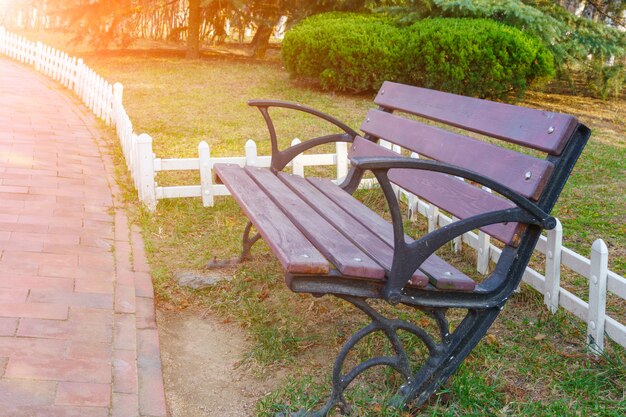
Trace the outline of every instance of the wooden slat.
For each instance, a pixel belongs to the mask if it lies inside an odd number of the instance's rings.
[[[473,291],[476,285],[476,282],[437,256],[434,255],[428,258],[428,263],[423,269],[425,273],[429,276],[429,280],[432,285],[439,289],[446,290]]]
[[[472,138],[424,124],[420,122],[377,110],[370,110],[360,129],[365,132],[376,137],[381,138],[432,159],[455,165],[478,173],[490,178],[494,178],[504,185],[529,198],[537,200],[554,168],[553,164],[545,160],[539,159]]]
[[[214,168],[216,173],[220,177],[242,209],[258,230],[279,260],[286,271],[292,273],[327,274],[330,269],[330,265],[324,256],[313,246],[272,201],[257,185],[240,166],[234,165],[215,164]]]
[[[515,207],[513,203],[447,174],[414,169],[394,169],[389,171],[389,180],[410,192],[427,200],[436,206],[445,210],[460,219],[483,213]],[[397,154],[365,139],[357,137],[350,151],[350,157],[379,156],[399,156]],[[508,224],[497,224],[486,226],[482,230],[501,241],[513,245],[517,244],[517,224],[512,223]]]
[[[317,249],[333,263],[342,274],[352,276],[367,278],[382,279],[385,275],[384,269],[350,241],[300,198],[295,194],[268,169],[253,167],[246,167],[245,170],[285,214]]]
[[[279,173],[279,178],[330,223],[336,227],[342,234],[385,268],[387,274],[390,271],[394,252],[390,245],[372,232],[305,179],[296,175]],[[422,271],[417,271],[411,280],[411,284],[417,286],[425,286],[428,282],[428,278]]]
[[[578,120],[574,116],[499,103],[390,82],[384,82],[374,102],[387,109],[399,110],[468,130],[556,155],[560,154],[578,125]]]
[[[366,206],[328,180],[319,178],[309,178],[308,181],[333,201],[345,212],[351,215],[391,247],[394,247],[394,235],[392,225]],[[454,289],[472,291],[476,285],[474,281],[445,261],[433,254],[420,266],[420,270],[428,276],[431,283],[436,287],[440,289]],[[408,244],[414,240],[405,235],[405,240]]]

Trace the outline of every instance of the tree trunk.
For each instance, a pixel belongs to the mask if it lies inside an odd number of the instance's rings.
[[[256,58],[264,58],[269,44],[269,40],[271,36],[273,28],[273,25],[263,22],[265,23],[260,23],[251,43],[253,50],[252,55]]]
[[[201,21],[200,4],[201,0],[189,0],[188,30],[186,59],[199,59],[200,34],[200,19]]]

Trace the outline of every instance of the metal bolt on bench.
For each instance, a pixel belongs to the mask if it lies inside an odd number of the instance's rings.
[[[343,393],[353,380],[367,370],[380,365],[391,367],[405,379],[392,401],[394,406],[422,405],[454,372],[489,329],[520,280],[542,230],[555,227],[556,220],[549,215],[591,133],[572,116],[471,98],[386,81],[374,101],[379,107],[368,112],[359,133],[333,117],[298,104],[257,100],[248,102],[260,110],[268,126],[272,147],[271,169],[215,164],[215,170],[250,220],[244,232],[242,260],[247,258],[252,245],[262,236],[281,263],[289,289],[318,296],[329,294],[346,300],[371,319],[371,323],[353,334],[340,351],[334,363],[332,393],[326,405],[317,411],[303,410],[295,415],[324,417],[336,407],[350,412]],[[479,284],[434,253],[442,246],[467,232],[478,229],[503,243],[503,251],[493,271]],[[281,172],[293,158],[312,147],[341,140],[352,144],[349,154],[351,168],[343,184],[336,185],[327,179],[300,177]],[[341,129],[342,133],[316,137],[280,151],[269,109],[276,107],[312,114]],[[461,219],[414,240],[405,234],[401,210],[393,186],[398,186]],[[360,340],[379,331],[389,340],[394,355],[371,358],[348,370],[343,370],[346,357]],[[388,222],[351,196],[368,170],[374,174],[385,196],[392,221]],[[414,308],[430,316],[439,328],[436,338],[409,320],[384,317],[368,299],[377,299]],[[425,344],[429,357],[415,370],[398,332],[408,332]],[[402,156],[377,144],[381,139],[420,155],[420,160]],[[466,310],[465,317],[452,332],[446,314],[450,308]],[[468,136],[477,134],[504,142],[506,146]],[[540,152],[546,155],[545,159],[532,156]],[[258,232],[250,238],[253,225]],[[518,145],[514,151],[508,144]]]

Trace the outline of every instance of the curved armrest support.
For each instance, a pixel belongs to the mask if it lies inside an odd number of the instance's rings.
[[[299,154],[311,148],[322,144],[339,141],[352,142],[358,133],[342,122],[335,118],[329,115],[309,107],[295,103],[272,100],[252,100],[247,102],[251,106],[257,107],[262,114],[267,125],[270,137],[272,150],[272,156],[271,169],[274,171],[280,171],[295,157]],[[343,130],[344,134],[335,134],[323,136],[308,140],[302,143],[280,151],[278,147],[278,141],[274,124],[269,114],[269,108],[272,107],[290,109],[310,114],[328,122]]]
[[[553,229],[556,225],[556,220],[543,210],[537,205],[513,190],[489,178],[469,170],[452,165],[436,161],[411,158],[399,156],[397,157],[357,157],[351,159],[352,163],[358,168],[365,170],[378,171],[382,171],[386,172],[391,169],[413,169],[424,170],[443,173],[465,178],[490,188],[505,197],[540,221],[540,225],[546,229]]]
[[[402,297],[402,290],[412,275],[423,262],[448,241],[469,231],[492,224],[507,222],[518,222],[550,229],[556,221],[535,204],[504,185],[471,171],[451,165],[435,161],[417,159],[398,156],[399,157],[360,157],[352,158],[352,163],[359,169],[372,171],[376,177],[386,198],[391,215],[394,234],[394,254],[389,278],[382,291],[383,297],[391,303],[398,303]],[[517,207],[480,214],[466,218],[436,230],[413,242],[407,244],[404,239],[404,230],[400,208],[388,176],[389,169],[417,169],[444,173],[469,179],[492,189],[512,201]]]

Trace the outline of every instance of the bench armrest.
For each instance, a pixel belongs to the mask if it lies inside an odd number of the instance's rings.
[[[352,142],[358,133],[342,122],[335,118],[329,115],[309,107],[295,103],[272,100],[250,100],[247,105],[257,107],[262,114],[267,125],[270,137],[272,150],[271,169],[275,172],[281,171],[291,160],[301,153],[316,146],[332,142],[344,141],[345,142]],[[276,132],[273,122],[269,114],[269,108],[273,107],[289,109],[313,115],[332,124],[333,125],[340,128],[345,133],[327,135],[310,139],[281,151],[279,150]]]
[[[399,157],[355,157],[350,160],[357,169],[372,171],[380,184],[387,201],[392,219],[394,234],[394,255],[389,279],[383,290],[383,296],[390,302],[398,302],[402,295],[402,290],[416,269],[439,248],[454,238],[472,230],[496,223],[511,222],[524,223],[550,229],[555,227],[557,221],[534,203],[507,187],[491,179],[471,171],[456,166],[435,161],[397,156]],[[490,188],[508,199],[518,207],[484,213],[463,219],[429,233],[421,238],[406,244],[400,208],[388,176],[389,169],[417,169],[443,173],[465,178]]]

